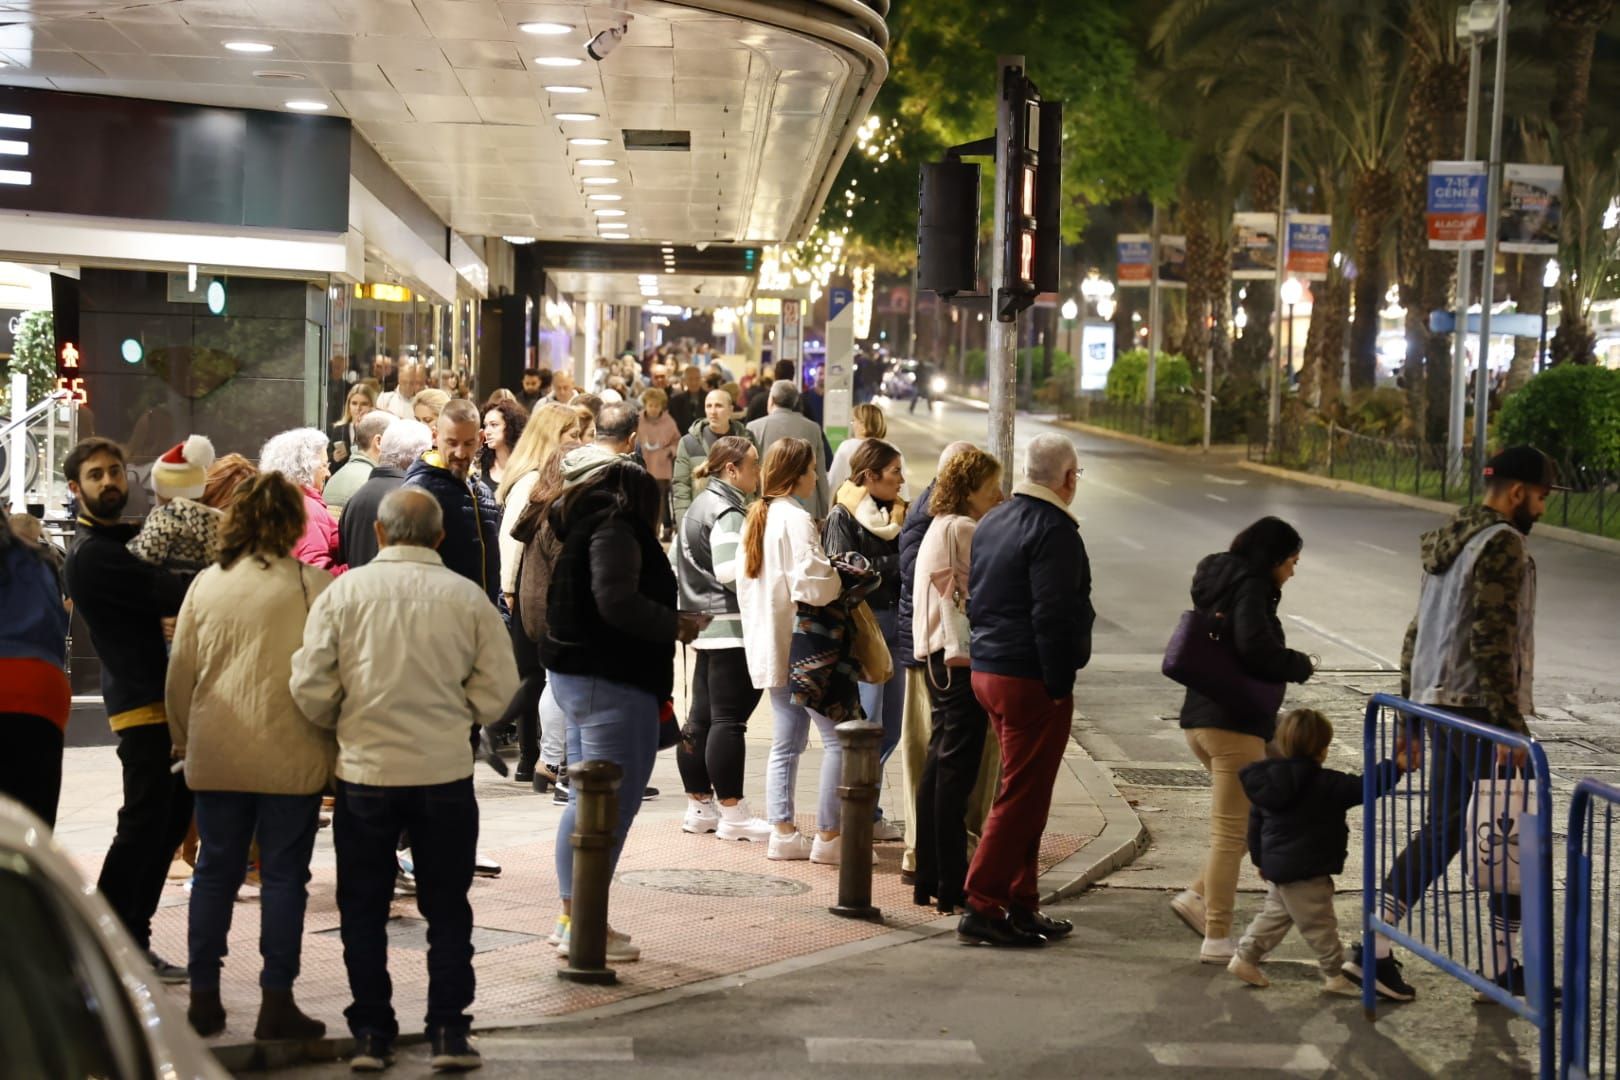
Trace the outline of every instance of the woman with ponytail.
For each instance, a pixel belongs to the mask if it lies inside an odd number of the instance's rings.
[[[838,797],[842,752],[831,720],[793,702],[788,685],[790,649],[798,603],[823,607],[839,597],[842,582],[821,546],[814,521],[803,504],[816,491],[816,456],[809,442],[788,436],[770,445],[763,468],[763,497],[750,507],[742,533],[742,572],[737,589],[749,675],[755,687],[769,692],[775,721],[774,737],[767,770],[767,817],[773,826],[767,854],[770,859],[837,863],[840,805]],[[799,760],[806,746],[812,719],[821,731],[824,747],[817,815],[818,835],[813,842],[799,833],[794,822],[794,794]]]

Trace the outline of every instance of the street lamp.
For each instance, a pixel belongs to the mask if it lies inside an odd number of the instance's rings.
[[[1282,285],[1280,295],[1282,301],[1286,308],[1288,325],[1286,350],[1278,385],[1291,378],[1293,359],[1294,309],[1303,297],[1303,286],[1297,278],[1289,277]]]
[[[1060,308],[1062,319],[1072,322],[1078,317],[1079,311],[1079,307],[1073,298],[1066,299]]]
[[[1544,292],[1539,333],[1537,373],[1546,371],[1547,355],[1546,351],[1547,319],[1550,304],[1549,294],[1557,287],[1560,279],[1561,269],[1556,259],[1549,257],[1544,268],[1543,279]]]
[[[1235,312],[1233,320],[1234,326],[1240,333],[1245,330],[1248,322],[1248,318],[1247,309],[1240,305]]]
[[[1116,310],[1116,302],[1111,295],[1107,295],[1096,301],[1096,307],[1099,318],[1105,321],[1111,321]]]

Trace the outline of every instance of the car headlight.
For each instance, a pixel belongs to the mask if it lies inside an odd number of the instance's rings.
[[[936,375],[931,378],[929,383],[930,389],[933,394],[943,394],[947,388],[947,381],[945,377],[940,375]]]

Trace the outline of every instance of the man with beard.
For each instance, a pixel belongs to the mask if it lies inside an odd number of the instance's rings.
[[[64,461],[64,474],[79,505],[76,540],[65,566],[66,587],[91,636],[101,664],[101,685],[109,722],[118,739],[124,797],[113,842],[104,861],[97,885],[163,982],[185,982],[187,968],[164,961],[150,951],[150,928],[171,859],[187,832],[192,814],[192,796],[181,775],[171,772],[172,744],[164,705],[167,658],[161,621],[178,613],[191,577],[167,572],[136,557],[127,547],[139,526],[119,520],[129,496],[123,448],[106,438],[81,440]]]
[[[437,552],[446,566],[479,585],[498,608],[500,584],[497,532],[500,515],[488,486],[470,475],[471,466],[484,442],[478,409],[468,401],[457,399],[447,404],[436,421],[437,447],[426,452],[407,470],[403,486],[421,488],[437,499],[443,512],[445,537]]]
[[[1525,539],[1543,513],[1550,492],[1559,487],[1553,460],[1532,446],[1504,449],[1486,464],[1484,503],[1463,508],[1447,523],[1421,537],[1423,574],[1418,611],[1406,634],[1402,658],[1402,697],[1484,724],[1529,736],[1526,718],[1535,712],[1532,698],[1536,569]],[[1387,922],[1399,922],[1447,868],[1463,844],[1463,822],[1476,780],[1495,775],[1498,766],[1524,765],[1523,751],[1486,754],[1474,738],[1451,737],[1434,727],[1427,820],[1392,865],[1384,886]],[[1511,958],[1519,921],[1520,896],[1492,890],[1489,899],[1494,950],[1481,950],[1485,976],[1516,995],[1524,995],[1523,965]],[[1403,979],[1386,937],[1377,937],[1374,970],[1378,995],[1390,1000],[1410,1001],[1416,994]],[[1396,734],[1395,751],[1421,754],[1418,732],[1401,729]],[[1343,971],[1359,984],[1365,967],[1362,946],[1356,945]]]

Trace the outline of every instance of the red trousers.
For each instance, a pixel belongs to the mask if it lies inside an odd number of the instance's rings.
[[[1000,744],[1002,756],[1001,782],[965,881],[968,904],[981,913],[995,918],[1010,906],[1032,911],[1039,910],[1038,867],[1039,844],[1048,818],[1055,780],[1071,733],[1073,696],[1053,701],[1041,680],[972,672],[972,691],[986,711]]]

